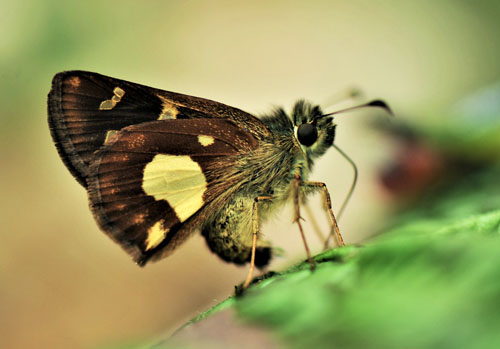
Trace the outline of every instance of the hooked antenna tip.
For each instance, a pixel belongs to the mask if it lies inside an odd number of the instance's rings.
[[[382,100],[373,100],[367,104],[367,106],[378,107],[382,108],[388,112],[391,116],[394,116],[394,114],[390,108],[387,103]]]

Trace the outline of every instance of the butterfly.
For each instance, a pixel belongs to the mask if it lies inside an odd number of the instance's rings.
[[[339,244],[344,245],[331,205],[329,193],[324,183],[307,181],[314,162],[333,146],[336,126],[333,122],[333,113],[324,114],[320,107],[299,99],[289,116],[281,107],[260,118],[236,108],[210,100],[162,90],[86,71],[66,71],[55,75],[48,98],[48,121],[51,134],[61,159],[74,177],[87,190],[91,210],[99,227],[128,253],[141,266],[169,255],[195,231],[200,231],[212,251],[225,261],[237,264],[251,263],[244,287],[249,285],[254,267],[265,267],[272,258],[273,250],[269,243],[259,240],[259,226],[289,200],[294,204],[294,220],[298,225],[305,243],[305,238],[300,219],[300,198],[312,192],[323,192],[332,227]],[[375,106],[389,109],[384,102],[377,100],[357,107]],[[309,261],[313,265],[309,250],[305,244]]]

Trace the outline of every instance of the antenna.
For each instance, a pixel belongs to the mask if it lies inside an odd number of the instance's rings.
[[[381,100],[374,100],[367,103],[360,105],[343,109],[330,113],[322,115],[322,117],[328,116],[332,115],[346,112],[357,109],[371,107],[376,107],[384,109],[385,111],[391,115],[393,115],[393,112],[385,102]]]

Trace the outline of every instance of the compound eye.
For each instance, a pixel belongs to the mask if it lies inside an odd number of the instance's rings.
[[[303,145],[305,146],[309,146],[313,145],[316,141],[318,137],[318,132],[315,126],[311,124],[305,123],[306,124],[302,124],[298,127],[297,134],[298,141]]]

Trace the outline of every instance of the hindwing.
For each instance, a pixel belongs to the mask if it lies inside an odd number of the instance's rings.
[[[102,230],[131,254],[136,262],[143,264],[153,257],[163,256],[185,239],[197,221],[198,213],[209,203],[216,199],[223,200],[237,183],[242,180],[237,161],[238,157],[247,154],[258,146],[258,141],[249,133],[236,126],[232,121],[221,119],[174,119],[148,122],[127,127],[110,137],[102,148],[96,153],[90,166],[88,178],[90,205],[94,215]]]

